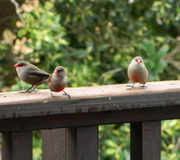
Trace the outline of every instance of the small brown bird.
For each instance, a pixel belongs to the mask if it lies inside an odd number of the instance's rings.
[[[67,73],[64,68],[65,67],[59,66],[57,66],[51,76],[49,77],[48,81],[49,89],[51,90],[51,94],[53,97],[52,91],[54,92],[58,92],[63,91],[65,95],[66,95],[70,98],[71,98],[70,95],[65,92],[64,89],[67,86],[68,82]]]
[[[19,78],[25,82],[32,85],[32,86],[25,91],[26,93],[30,93],[35,90],[35,88],[39,85],[46,83],[47,83],[48,77],[49,79],[50,74],[46,72],[31,64],[30,63],[21,61],[21,62],[18,63],[13,66],[15,67]]]
[[[144,85],[142,86],[144,89],[145,85],[145,84],[148,78],[148,71],[145,66],[143,60],[140,56],[138,56],[134,58],[131,62],[128,68],[128,76],[130,80],[134,82],[134,84],[130,87],[133,88],[136,82],[140,82],[139,83]]]

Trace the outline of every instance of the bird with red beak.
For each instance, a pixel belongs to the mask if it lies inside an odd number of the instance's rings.
[[[15,67],[19,78],[25,82],[32,85],[32,86],[25,91],[25,93],[32,93],[30,92],[34,91],[37,86],[42,84],[47,83],[48,77],[49,79],[50,74],[40,69],[34,65],[27,62],[22,61],[18,63],[13,66]]]
[[[54,95],[53,96],[52,92],[61,92],[61,91],[70,98],[71,98],[70,95],[65,92],[64,89],[67,85],[68,83],[67,73],[64,67],[60,66],[57,66],[54,70],[54,71],[48,80],[48,84],[49,88],[51,91],[51,92],[52,98]]]
[[[130,64],[128,68],[128,76],[131,81],[134,82],[132,86],[130,87],[133,88],[136,82],[137,83],[143,84],[142,88],[143,87],[144,89],[145,85],[146,81],[147,81],[148,77],[149,74],[147,69],[146,68],[144,63],[142,57],[138,56],[134,58],[133,59]]]

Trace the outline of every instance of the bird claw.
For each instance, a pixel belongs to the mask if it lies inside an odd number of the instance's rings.
[[[64,91],[62,92],[64,92],[63,95],[67,95],[69,99],[70,98],[72,97],[67,93]]]
[[[128,88],[125,90],[130,90],[134,88],[132,87]]]
[[[129,90],[130,90],[134,88],[135,83],[132,85],[126,85],[126,87],[130,87],[126,89]]]
[[[25,91],[21,91],[18,93],[30,93],[26,91]]]
[[[142,87],[142,89],[148,88],[147,87],[147,85],[146,87],[144,83],[141,87]]]
[[[68,96],[68,98],[71,98],[71,96],[64,91],[63,90],[64,93],[62,94]],[[51,94],[52,97],[58,97],[54,95],[53,95],[52,91]]]

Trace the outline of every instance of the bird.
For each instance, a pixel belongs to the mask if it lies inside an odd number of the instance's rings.
[[[51,90],[51,95],[53,98],[54,94],[53,96],[52,92],[61,92],[59,91],[65,92],[63,93],[69,97],[67,98],[71,98],[71,96],[64,91],[64,88],[67,86],[68,82],[67,73],[64,67],[62,66],[57,66],[54,70],[54,71],[49,78],[47,82],[48,82],[49,89]]]
[[[131,81],[134,82],[132,86],[130,87],[133,88],[135,84],[136,82],[137,84],[137,82],[144,85],[141,86],[144,88],[149,75],[148,70],[147,70],[142,57],[138,56],[134,58],[133,59],[130,64],[128,68],[128,76]]]
[[[32,85],[32,86],[22,93],[30,93],[35,90],[35,88],[39,85],[46,83],[47,83],[47,81],[50,76],[50,74],[40,69],[34,65],[24,61],[23,61],[16,63],[14,66],[16,69],[18,77],[25,82]]]

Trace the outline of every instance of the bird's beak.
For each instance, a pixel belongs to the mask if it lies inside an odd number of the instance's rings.
[[[15,64],[14,67],[19,67],[18,64]]]
[[[54,70],[54,73],[57,74],[59,73],[58,70]]]

